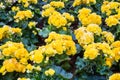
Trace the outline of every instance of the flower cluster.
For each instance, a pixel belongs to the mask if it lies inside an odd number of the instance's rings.
[[[115,12],[118,13],[120,9],[119,10],[120,4],[119,2],[115,2],[111,1],[112,2],[106,1],[104,1],[102,7],[101,5],[101,9],[102,13],[106,13],[107,16],[111,15],[112,13],[113,15],[113,10],[115,11],[114,14]]]
[[[93,3],[91,4],[96,4],[96,0],[74,0],[73,5],[73,7],[78,6],[82,4],[88,4]]]
[[[51,75],[49,76],[53,76],[55,72],[53,69],[49,69],[45,71],[45,75],[47,76]]]
[[[19,78],[16,80],[30,80],[30,78]]]
[[[7,25],[6,25],[1,28],[0,29],[0,40],[5,39],[3,38],[8,38],[12,35],[17,34],[21,35],[22,33],[21,34],[21,29],[19,28],[13,28]]]
[[[43,9],[42,14],[43,17],[48,17],[48,24],[51,25],[55,26],[57,28],[61,28],[62,26],[62,28],[68,25],[69,23],[74,21],[74,16],[69,14],[69,13],[64,12],[63,14],[62,14],[56,10],[54,9],[57,8],[63,8],[64,7],[64,3],[62,2],[57,1],[59,2],[52,1],[54,2],[52,2],[49,4],[43,6],[44,11]]]
[[[109,80],[119,80],[120,78],[120,73],[116,73],[112,74],[109,78]]]
[[[76,37],[76,38],[78,41],[78,42],[81,46],[85,46],[86,45],[94,42],[94,37],[93,33],[87,30],[86,27],[81,27],[77,29],[77,31],[76,29],[74,33]]]
[[[41,63],[43,60],[44,57],[46,60],[45,62],[48,62],[49,58],[49,57],[54,56],[57,54],[62,55],[64,52],[68,55],[75,55],[76,53],[76,47],[74,41],[73,43],[72,37],[68,35],[58,34],[54,32],[52,32],[48,35],[50,36],[45,40],[46,44],[45,46],[40,46],[38,50],[33,50],[35,51],[30,52],[30,60],[36,63]],[[46,59],[45,57],[46,55]]]
[[[17,43],[9,41],[7,42],[5,42],[7,43],[1,46],[0,47],[1,54],[0,55],[0,59],[5,59],[3,62],[3,64],[1,68],[0,69],[0,74],[1,72],[3,76],[4,75],[8,72],[15,72],[13,71],[25,73],[25,71],[29,72],[33,70],[33,69],[38,71],[41,70],[39,66],[36,67],[31,65],[28,61],[30,56],[28,51],[25,49],[23,44],[21,43]]]
[[[49,35],[48,39],[45,40],[45,41],[48,45],[52,45],[50,46],[55,50],[57,50],[55,51],[59,54],[63,54],[64,52],[65,51],[67,55],[75,55],[76,53],[76,48],[75,44],[72,39],[72,37],[68,35],[58,34],[54,32],[51,32]],[[58,45],[59,45],[59,46],[58,47]]]
[[[80,20],[83,26],[87,26],[89,24],[96,24],[100,25],[102,23],[101,18],[101,16],[100,16],[95,13],[90,13],[93,12],[89,9],[87,8],[83,8],[79,10],[79,15],[78,13],[79,22]]]
[[[16,6],[13,6],[12,9],[13,12],[21,10],[20,9],[20,8]]]
[[[104,13],[108,16],[105,21],[108,26],[111,27],[116,25],[119,24],[120,16],[120,11],[119,6],[120,8],[120,3],[118,2],[114,2],[110,1],[112,2],[106,1],[104,1],[103,6],[102,4],[101,9],[102,13]]]
[[[28,27],[31,29],[36,26],[37,22],[31,21],[28,23]]]
[[[67,21],[65,17],[61,16],[63,15],[58,12],[53,12],[53,14],[49,17],[48,22],[50,25],[56,26],[56,28],[58,28],[63,27],[67,25]]]
[[[37,4],[38,1],[36,0],[18,0],[18,2],[23,4],[25,8],[26,7],[27,7],[31,4]]]
[[[100,55],[103,55],[103,53],[106,61],[106,66],[107,64],[110,68],[115,60],[117,63],[120,59],[120,57],[119,53],[120,49],[119,44],[120,46],[120,41],[114,41],[114,35],[110,32],[105,31],[101,31],[101,29],[99,26],[98,30],[95,31],[98,31],[99,32],[99,36],[103,37],[102,38],[102,41],[100,42],[95,43],[94,40],[94,36],[96,35],[92,34],[95,32],[93,32],[94,30],[89,30],[89,26],[90,26],[94,27],[95,25],[96,24],[92,25],[94,24],[91,25],[91,24],[86,27],[80,27],[79,29],[75,30],[76,39],[77,39],[79,44],[85,49],[84,55],[84,59],[90,59],[92,60],[96,58]]]
[[[50,2],[50,4],[52,7],[59,8],[64,8],[64,3],[60,1],[54,1]]]
[[[26,20],[33,17],[33,12],[32,14],[31,10],[27,10],[23,11],[18,11],[16,15],[14,17],[15,21],[18,22],[22,20]]]

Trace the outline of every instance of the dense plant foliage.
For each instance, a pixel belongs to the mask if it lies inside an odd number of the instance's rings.
[[[0,80],[120,80],[120,21],[120,0],[0,0]]]

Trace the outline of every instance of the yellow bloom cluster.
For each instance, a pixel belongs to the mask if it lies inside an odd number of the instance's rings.
[[[113,58],[114,54],[112,52],[110,45],[107,43],[94,43],[90,44],[84,47],[85,50],[84,55],[85,60],[87,58],[91,59],[95,59],[98,55],[100,55],[101,50],[103,52],[105,56],[112,56]]]
[[[47,4],[42,7],[43,9],[42,13],[42,17],[48,17],[48,24],[51,25],[55,26],[57,28],[61,28],[62,26],[62,28],[68,25],[68,27],[71,23],[72,22],[74,21],[74,16],[69,14],[69,13],[64,12],[63,14],[62,14],[55,10],[56,6],[58,8],[60,8],[58,7],[63,8],[62,5],[63,7],[63,2],[59,2],[60,1],[56,2],[58,1],[54,1],[49,4]],[[59,5],[56,4],[58,3]]]
[[[55,10],[55,8],[51,7],[48,6],[50,5],[46,5],[44,6],[43,5],[44,9],[46,9],[42,11],[42,17],[49,17],[51,14],[52,16],[52,14]],[[44,7],[48,7],[49,8],[46,8]]]
[[[99,54],[97,49],[92,48],[87,50],[84,52],[84,59],[88,59],[87,58],[91,59],[91,60],[96,58]]]
[[[113,61],[114,61],[118,62],[120,59],[120,48],[119,44],[120,46],[120,41],[115,41],[114,43],[113,41],[111,45],[107,43],[103,42],[105,43],[93,43],[88,45],[84,47],[85,50],[84,54],[84,58],[87,59],[87,58],[90,59],[94,59],[99,55],[101,55],[101,50],[103,54],[104,53],[105,58],[106,62],[106,66],[107,64],[110,68],[112,65]]]
[[[49,58],[49,57],[54,56],[57,54],[61,55],[61,53],[62,55],[65,51],[67,55],[75,55],[76,53],[76,47],[74,42],[73,41],[71,36],[60,34],[54,33],[56,32],[52,32],[48,35],[50,36],[45,40],[46,44],[47,45],[41,46],[36,50],[30,52],[30,60],[34,62],[35,63],[40,63],[44,60],[42,59],[46,59],[47,60],[44,62],[48,62]]]
[[[102,13],[106,13],[107,16],[110,16],[106,18],[105,23],[106,21],[107,26],[111,27],[116,25],[119,24],[120,16],[120,10],[119,6],[120,8],[120,3],[119,2],[115,2],[111,1],[112,2],[106,1],[104,1],[102,7],[101,5],[101,9]],[[114,13],[114,14],[113,15],[113,13]]]
[[[65,13],[67,12],[63,13],[63,16],[69,21],[74,21],[74,16],[69,14],[70,13]]]
[[[31,52],[30,53],[30,60],[34,62],[35,63],[41,63],[43,61],[43,57],[44,58],[41,50],[35,50]]]
[[[30,80],[30,78],[19,78],[16,80]]]
[[[29,57],[29,55],[27,51],[24,47],[22,43],[18,43],[10,42],[10,41],[5,44],[1,46],[0,47],[1,52],[2,54],[0,55],[4,55],[2,56],[6,58],[7,57],[12,57],[10,59],[6,59],[3,63],[3,65],[0,70],[0,71],[3,75],[7,72],[13,72],[14,71],[19,72],[23,72],[24,74],[25,70],[25,64],[27,64],[27,61]],[[18,59],[19,61],[20,62],[17,61]]]
[[[33,69],[39,71],[41,70],[40,67],[36,67],[31,65],[31,64],[28,63],[28,61],[30,57],[30,55],[26,49],[25,49],[23,44],[22,43],[18,43],[7,41],[9,42],[5,42],[7,43],[1,46],[0,47],[1,52],[0,57],[0,59],[4,59],[2,58],[6,59],[3,61],[3,64],[1,68],[0,69],[0,74],[1,72],[3,76],[4,75],[8,72],[15,72],[13,71],[25,73],[25,71],[28,71],[29,72],[33,70]],[[39,57],[39,55],[36,56]]]
[[[19,11],[21,9],[19,7],[15,6],[13,6],[12,9],[13,13],[15,11]]]
[[[26,11],[18,11],[16,15],[14,17],[15,21],[18,22],[22,20],[26,20],[33,17],[33,13],[29,10],[24,10]]]
[[[101,16],[100,16],[95,13],[90,13],[93,12],[89,9],[87,8],[83,8],[79,10],[79,15],[78,13],[79,22],[80,20],[83,26],[87,26],[89,24],[96,24],[100,25],[102,21],[101,20]]]
[[[65,51],[67,55],[75,55],[76,53],[76,47],[74,41],[73,41],[71,36],[62,34],[58,34],[54,32],[52,32],[48,35],[50,36],[44,41],[53,48],[56,52],[56,53],[61,54],[65,53],[63,52]],[[58,45],[59,45],[59,46],[58,47]]]
[[[86,27],[81,27],[76,30],[74,32],[75,35],[77,40],[78,40],[78,42],[81,46],[85,46],[86,45],[94,42],[94,37],[93,33],[87,30]]]
[[[58,1],[51,1],[50,4],[52,7],[59,8],[64,8],[64,2]]]
[[[87,26],[87,30],[97,35],[100,35],[102,31],[101,27],[98,26],[100,25],[94,24],[90,24]]]
[[[116,15],[114,16],[115,15],[111,16],[108,17],[108,19],[107,17],[105,21],[108,26],[111,27],[116,25],[120,22],[119,21],[116,17]]]
[[[28,26],[30,29],[36,26],[37,22],[32,21],[28,23]]]
[[[111,46],[113,47],[113,51],[115,55],[114,59],[116,59],[114,60],[118,62],[120,59],[120,46],[117,45],[120,45],[120,41],[116,41],[112,43]]]
[[[0,40],[4,38],[9,38],[10,35],[16,34],[20,34],[21,36],[22,32],[21,34],[21,29],[19,28],[13,28],[9,26],[6,25],[1,28],[0,29]]]
[[[111,32],[103,31],[102,34],[103,38],[104,36],[104,41],[108,42],[109,43],[115,42],[114,41],[114,36]]]
[[[116,73],[112,74],[109,78],[109,80],[120,80],[120,73]]]
[[[85,49],[84,55],[84,59],[90,59],[92,60],[98,57],[98,55],[102,55],[104,53],[105,58],[106,62],[106,66],[107,64],[110,68],[112,65],[113,61],[118,61],[120,59],[119,50],[120,52],[120,48],[119,44],[120,46],[120,41],[115,41],[114,43],[114,36],[111,32],[103,31],[102,30],[99,26],[100,25],[94,24],[90,24],[86,27],[81,27],[74,31],[74,33],[76,37],[76,40],[77,38],[79,44]],[[102,36],[102,40],[100,44],[100,42],[98,43],[94,43],[94,34],[99,35],[97,36]],[[101,52],[102,50],[102,54]]]
[[[74,0],[73,5],[73,7],[78,6],[82,4],[88,4],[93,3],[91,4],[96,4],[96,0]]]
[[[120,3],[119,2],[115,2],[111,1],[112,2],[106,1],[104,1],[102,7],[101,5],[101,9],[102,13],[106,13],[107,16],[111,15],[113,11],[112,10],[116,11],[117,13],[120,9],[119,6],[120,8]]]
[[[67,19],[64,17],[63,16],[61,13],[54,11],[56,12],[52,12],[54,13],[49,17],[48,22],[49,24],[55,26],[57,28],[63,27],[67,25]]]
[[[21,3],[25,6],[23,7],[27,7],[31,4],[37,4],[38,1],[36,0],[18,0],[18,3]]]
[[[45,75],[48,76],[53,76],[55,74],[55,70],[51,69],[49,69],[45,71]]]

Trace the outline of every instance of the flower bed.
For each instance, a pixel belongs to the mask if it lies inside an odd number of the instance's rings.
[[[120,0],[1,0],[0,3],[0,80],[120,80],[120,21]]]

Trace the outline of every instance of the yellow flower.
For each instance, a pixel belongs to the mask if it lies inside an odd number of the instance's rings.
[[[15,11],[19,11],[20,10],[19,7],[13,6],[12,9],[13,13]]]
[[[14,19],[18,21],[19,22],[21,20],[25,20],[29,18],[32,18],[33,16],[32,12],[29,10],[25,10],[27,11],[18,11],[16,15],[15,14]]]
[[[48,56],[54,56],[56,54],[56,50],[52,49],[54,48],[50,46],[52,45],[46,45],[45,47],[46,49],[44,53]]]
[[[92,3],[95,4],[96,2],[96,0],[74,0],[73,5],[73,7],[78,6],[82,4],[88,4]]]
[[[112,53],[111,48],[109,44],[107,43],[97,43],[97,49],[101,50],[103,53],[111,56],[114,56],[113,51]]]
[[[77,40],[78,40],[78,43],[82,46],[84,46],[94,42],[94,35],[85,28],[87,27],[81,27],[76,30],[74,32],[75,35]]]
[[[19,78],[16,80],[30,80],[30,78]]]
[[[42,11],[42,17],[47,17],[51,15],[52,15],[55,10],[53,7],[50,7]]]
[[[120,41],[116,41],[111,44],[111,46],[115,48],[116,48],[120,47]]]
[[[91,10],[87,8],[83,8],[78,11],[79,12],[78,17],[80,22],[81,20],[81,23],[85,26],[89,25],[90,24],[96,24],[100,25],[102,23],[101,18],[101,16],[100,16],[95,13],[91,13]]]
[[[6,74],[5,67],[6,66],[2,66],[0,69],[0,74],[1,72],[3,76],[4,75]]]
[[[38,0],[30,0],[28,1],[34,4],[37,4],[38,2]]]
[[[100,25],[102,23],[101,18],[102,17],[96,14],[97,13],[93,13],[88,16],[89,24],[96,24]]]
[[[50,4],[52,7],[59,8],[64,8],[64,2],[58,1],[51,1]]]
[[[69,14],[70,13],[66,13],[66,12],[62,14],[68,21],[74,21],[74,16]]]
[[[25,73],[26,69],[26,66],[22,64],[18,63],[16,64],[14,65],[16,65],[15,70],[16,72],[20,72]]]
[[[74,0],[73,4],[72,5],[73,7],[78,6],[83,2],[80,0]]]
[[[17,33],[22,34],[21,29],[19,28],[11,28],[12,33]]]
[[[106,13],[107,17],[108,16],[112,14],[112,10],[115,10],[117,13],[119,11],[120,3],[118,2],[110,1],[112,2],[106,1],[104,1],[102,7],[101,5],[101,9],[102,13]]]
[[[24,5],[24,7],[28,7],[29,5],[29,3],[27,1]]]
[[[45,75],[48,76],[53,76],[55,74],[55,70],[51,69],[49,69],[45,71]]]
[[[48,42],[49,48],[51,45],[52,49],[51,49],[53,56],[56,52],[58,54],[63,54],[63,53],[65,50],[67,55],[72,55],[76,54],[76,50],[75,43],[73,41],[71,36],[67,35],[65,35],[61,34],[61,35],[54,32],[51,32],[49,35],[49,36],[45,41],[47,44]],[[46,46],[47,46],[48,45],[46,45]],[[59,46],[58,47],[58,45],[59,45]],[[46,50],[47,50],[47,49],[46,48]],[[55,50],[52,50],[53,49]],[[51,52],[50,51],[50,53],[51,53]],[[53,53],[54,51],[54,54]]]
[[[103,31],[102,34],[105,39],[108,43],[110,43],[114,42],[114,36],[111,32]]]
[[[58,40],[57,41],[53,41],[51,44],[52,47],[56,50],[57,54],[63,54],[64,49],[62,45],[62,41]],[[58,45],[59,45],[59,46],[58,47]]]
[[[119,23],[118,19],[117,19],[113,16],[108,16],[110,17],[106,18],[105,23],[106,21],[106,24],[110,27],[117,25]]]
[[[47,9],[51,7],[51,5],[49,4],[47,4],[41,7],[44,9]]]
[[[36,63],[41,63],[42,62],[44,57],[43,56],[41,51],[39,50],[35,50],[30,53],[31,55],[30,56],[30,60],[35,62]]]
[[[76,50],[75,43],[72,41],[67,41],[69,40],[65,41],[64,40],[64,44],[66,49],[66,54],[69,55],[75,55],[77,51]]]
[[[34,66],[34,70],[39,71],[41,71],[41,67],[39,66],[35,67]]]
[[[117,62],[120,60],[120,47],[116,48],[115,48],[112,50],[115,56],[114,57]]]
[[[25,58],[21,58],[20,61],[21,64],[28,64],[27,60],[29,60]]]
[[[62,16],[63,15],[58,12],[53,12],[53,14],[49,17],[48,22],[49,25],[52,25],[56,27],[57,28],[64,27],[67,23],[67,22],[66,18]]]
[[[106,58],[106,65],[110,67],[111,67],[113,62],[113,58]]]
[[[64,29],[62,30],[67,31],[67,28],[65,27],[62,28]]]
[[[30,64],[29,63],[26,67],[26,69],[32,71],[33,70],[33,66]]]
[[[31,22],[33,21],[29,22],[28,26],[31,30],[31,28],[36,26],[37,23],[35,22]]]
[[[14,54],[14,56],[18,59],[24,58],[28,58],[29,55],[27,50],[25,48],[21,48],[21,49],[16,50]]]
[[[102,29],[98,26],[100,25],[94,24],[90,24],[87,26],[87,30],[96,34],[96,35],[100,35],[102,31]]]
[[[84,59],[87,59],[88,58],[92,60],[96,58],[99,54],[97,49],[92,48],[87,50],[84,52]]]
[[[16,68],[16,66],[17,60],[15,58],[11,58],[13,59],[6,60],[3,62],[3,66],[4,66],[7,72],[14,72]]]
[[[120,73],[116,73],[112,74],[109,78],[109,80],[120,80]]]

